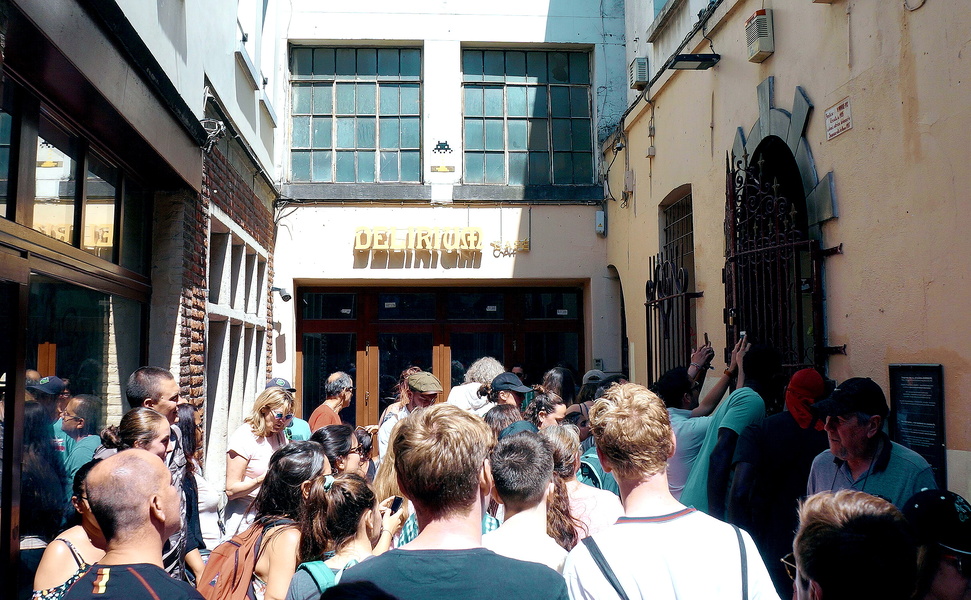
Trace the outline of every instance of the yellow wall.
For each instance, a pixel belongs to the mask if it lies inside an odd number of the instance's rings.
[[[636,175],[636,190],[626,209],[618,201],[609,203],[608,261],[620,274],[627,307],[628,336],[635,348],[636,377],[643,380],[646,343],[643,303],[648,257],[658,251],[658,205],[673,188],[690,183],[693,196],[696,282],[705,297],[697,301],[698,332],[708,331],[721,359],[724,344],[722,268],[724,257],[725,156],[732,148],[738,126],[747,134],[759,117],[756,88],[767,76],[775,77],[775,107],[790,111],[796,86],[801,86],[814,105],[806,132],[819,176],[834,172],[838,217],[821,226],[824,247],[843,243],[844,254],[826,259],[825,309],[829,345],[847,344],[847,355],[829,358],[829,376],[839,381],[852,376],[872,376],[889,394],[888,363],[943,363],[945,378],[949,488],[967,497],[971,491],[971,401],[971,346],[968,311],[971,301],[971,220],[967,216],[971,186],[971,7],[966,0],[933,0],[911,13],[898,2],[845,0],[826,5],[802,1],[766,2],[764,7],[774,9],[776,53],[760,65],[747,62],[743,23],[763,2],[726,0],[716,11],[708,29],[722,60],[712,71],[667,72],[649,93],[654,107],[642,100],[625,122],[627,147],[617,158],[608,176],[617,199],[624,184],[625,160]],[[845,97],[851,100],[853,129],[827,142],[823,111]],[[698,34],[684,52],[709,50]],[[655,157],[646,159],[653,112]]]

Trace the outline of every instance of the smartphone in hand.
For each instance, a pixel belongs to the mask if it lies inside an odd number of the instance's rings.
[[[395,496],[390,508],[391,515],[397,513],[401,506],[403,502],[403,498],[399,496]]]

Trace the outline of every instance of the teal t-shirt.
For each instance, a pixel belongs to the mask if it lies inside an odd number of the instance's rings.
[[[740,435],[748,425],[762,422],[765,416],[765,404],[760,395],[751,388],[744,387],[736,390],[718,406],[711,416],[705,439],[689,474],[680,498],[681,503],[707,513],[709,507],[707,490],[710,456],[717,442],[719,429],[728,428]]]
[[[305,441],[310,439],[311,435],[311,431],[308,422],[300,418],[294,417],[290,426],[286,428],[287,436],[290,441]]]
[[[65,466],[68,478],[68,483],[69,487],[72,485],[74,477],[77,472],[83,465],[92,460],[94,453],[101,444],[101,438],[97,435],[88,435],[73,443],[71,451],[66,453]]]

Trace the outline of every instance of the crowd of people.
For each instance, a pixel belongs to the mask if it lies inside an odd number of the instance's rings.
[[[742,338],[716,381],[706,381],[715,352],[706,344],[693,353],[689,365],[665,373],[650,389],[595,369],[578,378],[569,368],[555,367],[532,386],[491,356],[475,361],[445,399],[440,379],[416,366],[401,372],[396,397],[373,426],[355,427],[340,421],[355,392],[352,376],[339,371],[326,378],[324,402],[305,421],[294,416],[295,390],[285,378],[271,378],[241,425],[229,435],[225,473],[203,472],[201,410],[183,400],[176,378],[166,369],[145,366],[132,373],[125,387],[130,408],[116,426],[102,427],[103,406],[96,396],[67,394],[65,382],[53,376],[30,380],[25,419],[20,553],[23,596],[46,599],[175,598],[294,600],[333,598],[667,598],[971,600],[971,506],[959,495],[939,489],[928,462],[883,433],[889,407],[881,387],[866,377],[829,385],[818,372],[806,368],[784,381],[779,354]],[[766,405],[784,397],[786,411],[767,417]]]

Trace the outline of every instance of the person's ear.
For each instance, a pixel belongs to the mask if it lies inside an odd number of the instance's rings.
[[[151,497],[150,502],[150,517],[160,523],[165,523],[165,511],[161,497],[157,494]]]
[[[871,438],[877,435],[881,429],[882,425],[882,417],[878,415],[874,415],[869,418],[867,425],[867,437]]]
[[[811,600],[823,600],[824,595],[822,589],[816,580],[809,579],[809,596]]]
[[[302,497],[305,501],[308,498],[311,485],[312,485],[312,480],[306,480],[300,484],[300,488]]]
[[[489,459],[485,459],[479,475],[479,479],[480,495],[483,497],[488,497],[492,492],[494,486],[494,482],[491,471],[491,463]]]
[[[677,439],[672,429],[670,436],[671,444],[671,451],[668,459],[676,455],[677,451]]]
[[[683,395],[682,402],[682,408],[686,408],[690,407],[693,402],[693,398],[691,392],[687,392]]]
[[[596,451],[599,461],[600,459],[601,466],[606,473],[610,473],[612,471],[612,467],[609,461],[605,459],[604,455],[599,447],[597,447]]]

